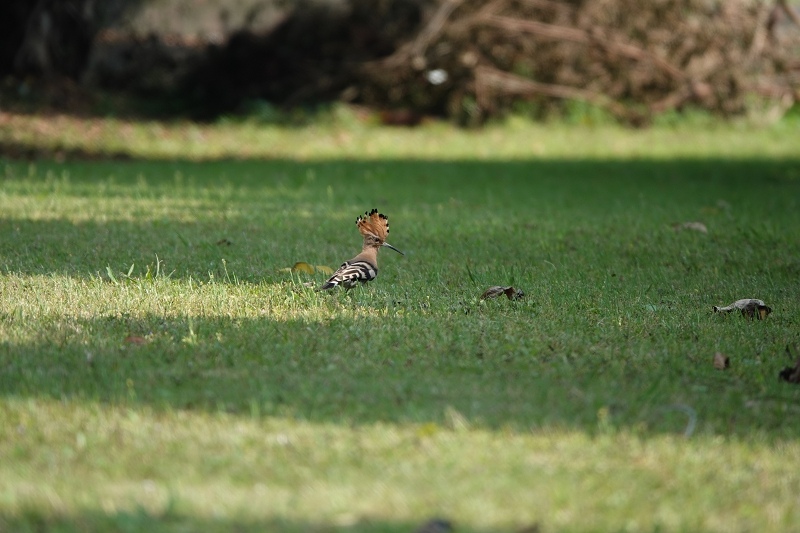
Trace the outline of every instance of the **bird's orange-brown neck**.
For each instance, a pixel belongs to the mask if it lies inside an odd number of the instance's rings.
[[[361,253],[358,254],[354,259],[354,261],[359,260],[367,261],[374,266],[377,266],[377,256],[380,245],[373,241],[366,239],[365,238]]]

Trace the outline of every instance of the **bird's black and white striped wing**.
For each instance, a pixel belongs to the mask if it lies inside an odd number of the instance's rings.
[[[341,284],[347,289],[352,289],[358,282],[365,283],[374,279],[377,275],[377,267],[366,261],[347,261],[341,265],[339,269],[324,283],[320,290],[327,290]]]

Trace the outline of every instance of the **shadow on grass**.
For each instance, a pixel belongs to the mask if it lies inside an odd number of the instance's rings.
[[[593,434],[611,425],[644,433],[704,433],[745,434],[757,430],[781,436],[793,431],[780,406],[796,402],[796,390],[785,388],[766,394],[762,383],[721,374],[704,361],[690,355],[662,360],[649,356],[618,355],[635,349],[617,345],[601,356],[592,343],[581,339],[571,347],[555,348],[558,338],[524,338],[508,344],[502,318],[493,322],[479,312],[466,316],[460,311],[433,321],[411,321],[399,316],[382,317],[378,328],[374,318],[336,318],[323,321],[149,316],[137,319],[116,313],[94,319],[63,319],[37,325],[36,342],[0,344],[0,395],[11,397],[44,397],[168,409],[231,413],[242,416],[277,416],[317,422],[352,424],[397,423],[457,425],[461,417],[478,426],[496,429],[507,427],[522,431],[550,428],[572,428]],[[21,318],[5,315],[2,320],[9,323]],[[732,417],[731,406],[743,408]]]
[[[149,161],[6,164],[4,186],[11,202],[41,210],[34,216],[24,209],[0,215],[0,265],[4,270],[27,275],[65,274],[79,278],[107,271],[125,272],[133,262],[144,268],[159,255],[175,278],[206,278],[210,272],[221,276],[224,258],[242,280],[255,282],[299,260],[336,266],[347,246],[356,246],[357,234],[339,230],[366,208],[379,207],[392,216],[394,244],[406,251],[425,248],[451,253],[456,261],[461,250],[488,245],[498,253],[519,248],[520,240],[561,238],[560,246],[572,235],[609,225],[603,237],[611,247],[621,241],[612,231],[646,222],[667,229],[672,223],[700,219],[735,232],[730,241],[748,246],[748,239],[770,247],[779,246],[783,233],[776,214],[796,220],[800,183],[800,160],[738,160],[710,159],[642,160],[546,160],[518,161],[337,160],[327,161]],[[70,205],[59,212],[59,201]],[[722,231],[713,238],[726,238]]]
[[[107,513],[96,511],[85,511],[72,516],[54,515],[36,510],[30,510],[17,516],[0,514],[0,530],[18,533],[31,533],[44,531],[75,532],[86,533],[116,531],[147,531],[159,533],[184,532],[224,533],[252,531],[271,531],[307,533],[319,533],[336,531],[343,533],[368,533],[372,532],[401,533],[412,533],[424,523],[412,523],[394,522],[378,519],[363,519],[352,525],[310,522],[287,519],[230,519],[201,517],[172,512],[161,515],[151,514],[144,510],[129,512],[122,511]],[[480,533],[489,531],[451,522],[460,533]],[[431,529],[428,533],[448,533],[448,529]]]

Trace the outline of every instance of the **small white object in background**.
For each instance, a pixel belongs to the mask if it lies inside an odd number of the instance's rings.
[[[448,80],[448,74],[445,70],[441,69],[435,69],[427,72],[426,75],[426,79],[433,85],[440,85]]]

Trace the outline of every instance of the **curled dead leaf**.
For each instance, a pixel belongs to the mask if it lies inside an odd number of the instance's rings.
[[[504,291],[507,296],[510,300],[514,300],[522,298],[525,294],[523,290],[517,289],[512,288],[514,287],[507,287],[505,291]]]
[[[130,335],[130,336],[125,337],[124,342],[128,344],[141,345],[146,343],[147,339],[144,337],[140,336]]]
[[[713,311],[719,313],[726,312],[728,313],[738,309],[743,315],[749,318],[757,317],[760,320],[766,318],[772,311],[771,307],[767,306],[761,299],[740,299],[727,306],[721,307],[717,306],[713,306]]]
[[[796,362],[794,367],[785,367],[779,374],[779,378],[790,383],[800,384],[800,358],[798,358]]]
[[[483,299],[488,299],[495,298],[504,293],[506,287],[498,286],[491,286],[483,292],[480,298]]]
[[[482,300],[495,298],[503,294],[507,296],[509,300],[516,300],[522,298],[526,294],[522,291],[511,286],[491,286],[480,297]]]
[[[702,233],[708,233],[708,230],[704,223],[693,221],[692,222],[676,223],[672,226],[675,231],[690,230],[696,231]]]
[[[730,367],[730,360],[728,356],[719,352],[716,352],[713,359],[713,364],[716,369],[720,370],[724,370]]]

